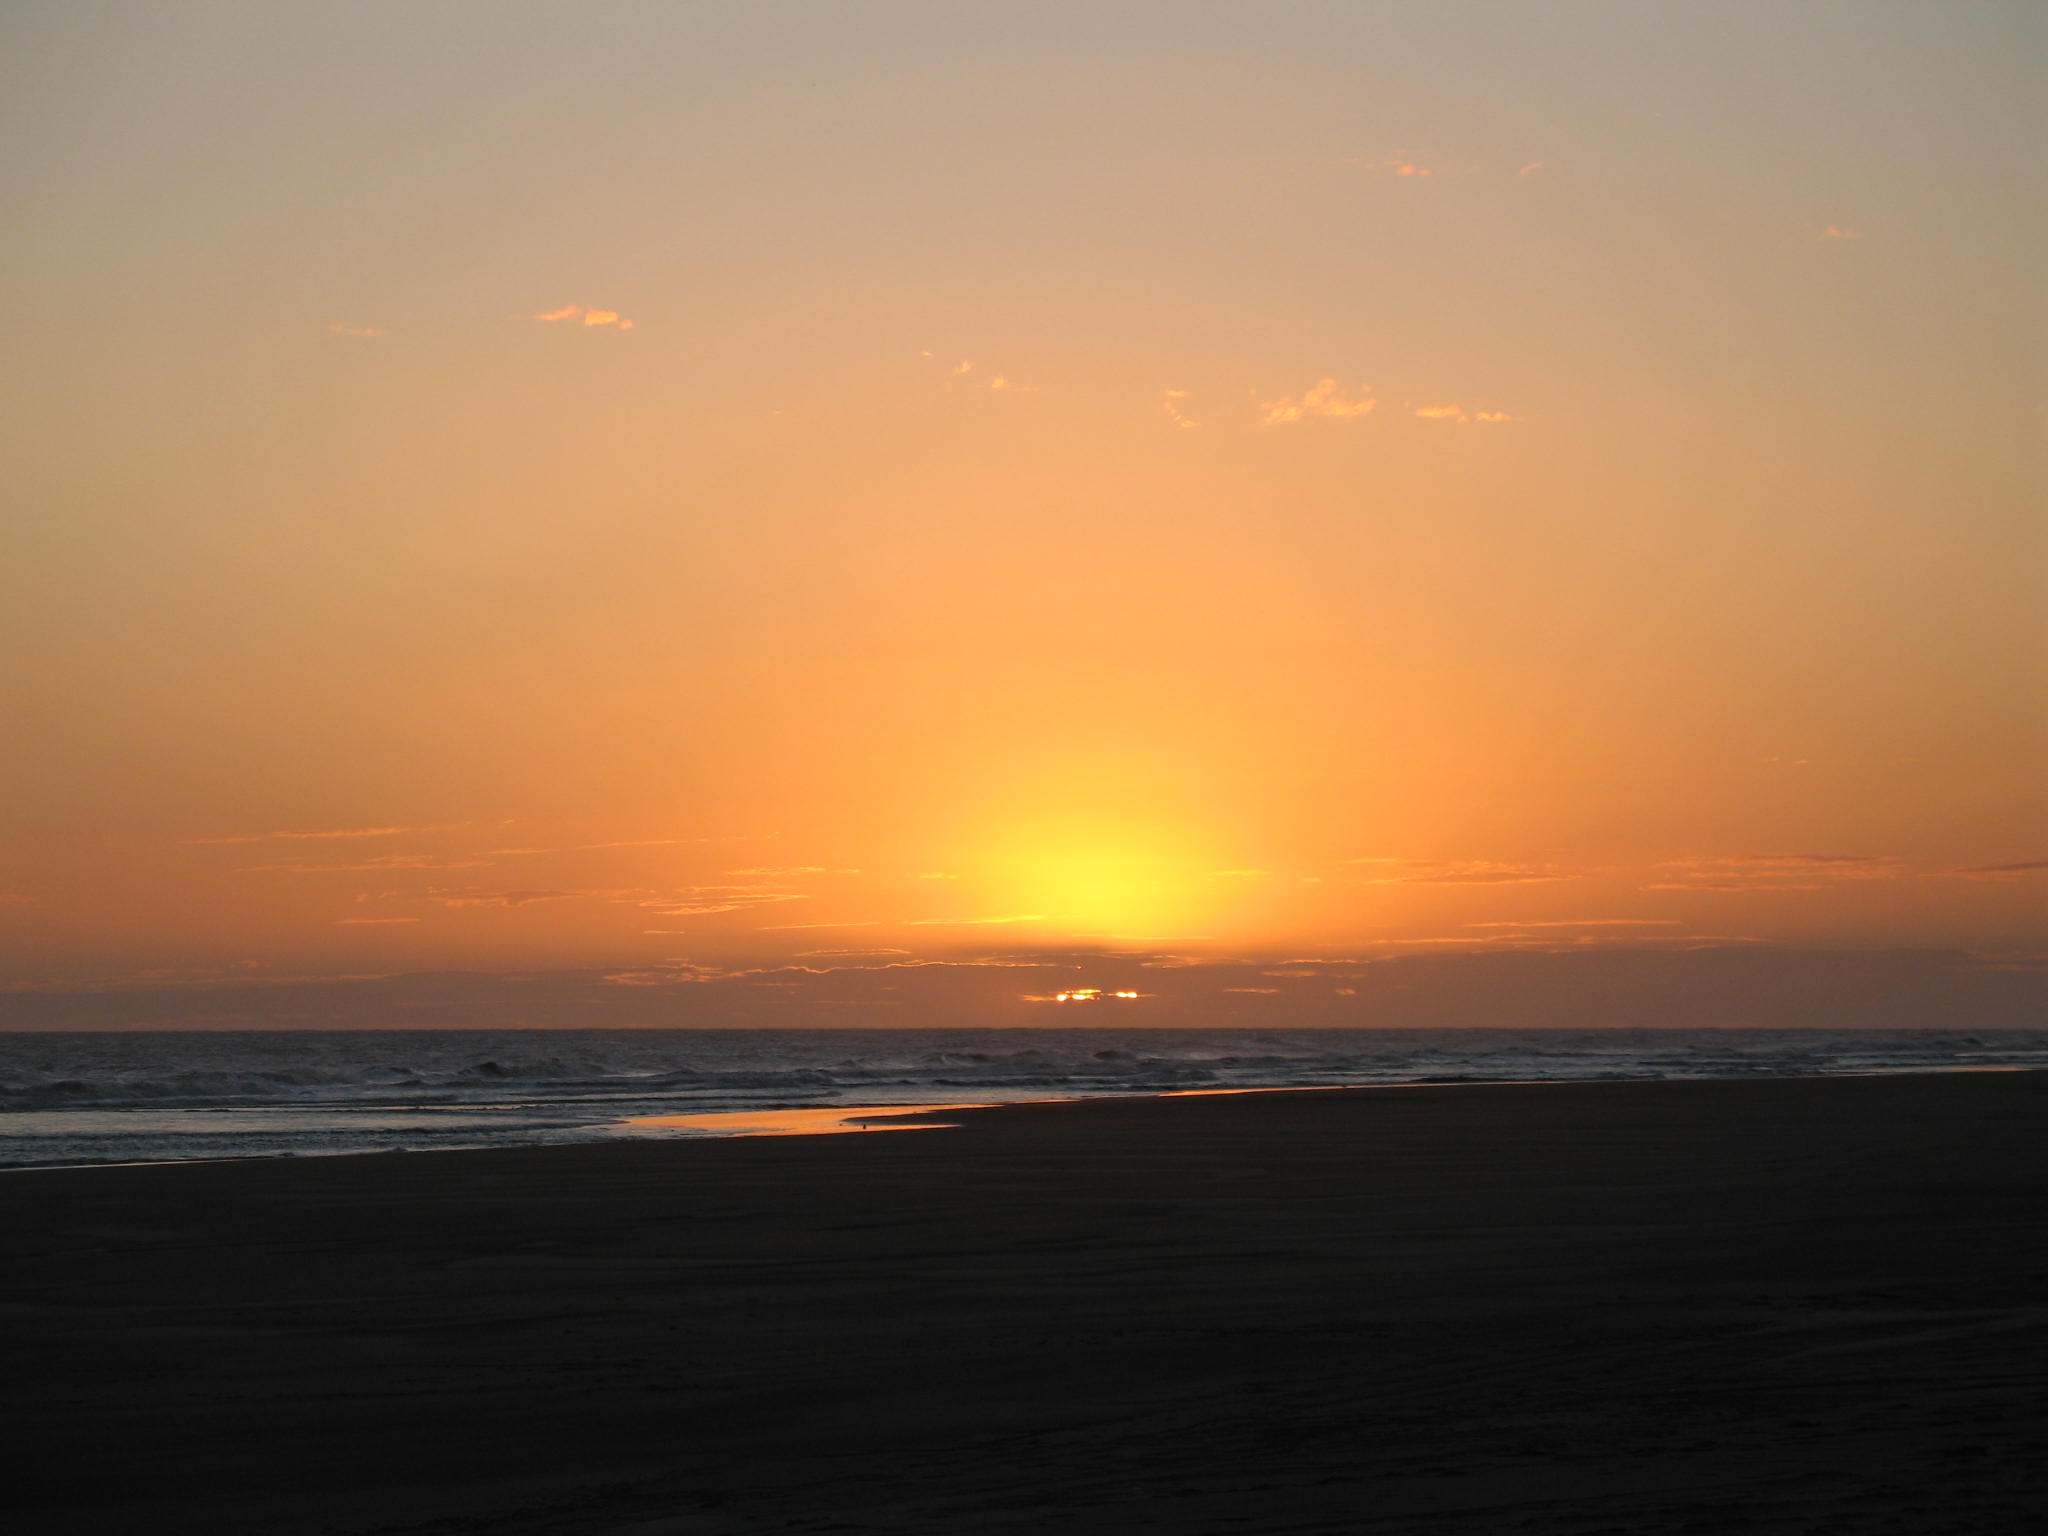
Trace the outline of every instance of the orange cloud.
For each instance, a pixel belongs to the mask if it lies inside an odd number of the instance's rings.
[[[587,310],[581,305],[569,304],[555,310],[534,314],[531,318],[539,322],[550,323],[581,318],[581,324],[586,327],[601,327],[614,326],[622,330],[634,329],[634,322],[624,318],[616,311],[592,308]]]
[[[1544,166],[1545,162],[1537,161],[1523,165],[1516,173],[1517,178],[1526,178]]]
[[[1999,882],[2016,880],[2026,874],[2048,871],[2048,859],[1962,867],[1943,872],[1950,877]]]
[[[1632,918],[1626,919],[1496,921],[1466,923],[1465,927],[1487,929],[1592,928],[1653,926],[1678,926],[1679,919],[1650,919]]]
[[[1335,378],[1324,378],[1298,396],[1286,396],[1262,406],[1264,413],[1259,425],[1268,426],[1296,423],[1309,418],[1353,419],[1371,413],[1378,401],[1367,392],[1349,396]]]
[[[1000,925],[1017,923],[1046,921],[1043,914],[1027,914],[1014,916],[956,919],[932,919],[912,920],[909,926],[967,926]]]
[[[335,920],[335,926],[361,926],[407,924],[416,924],[422,920],[416,917],[384,917],[380,918],[356,918]]]
[[[1418,407],[1413,412],[1418,419],[1448,421],[1461,424],[1473,423],[1496,424],[1514,421],[1520,419],[1506,412],[1481,410],[1468,414],[1461,406],[1454,404]]]
[[[322,864],[292,863],[242,867],[241,872],[325,873],[335,872],[377,872],[406,869],[429,870],[444,870],[489,867],[490,860],[450,860],[427,854],[391,854],[356,863],[342,864]]]
[[[1411,860],[1370,858],[1347,861],[1353,864],[1390,866],[1387,874],[1360,878],[1360,883],[1498,884],[1545,883],[1580,878],[1577,874],[1550,866],[1478,860]]]
[[[1901,878],[1907,873],[1893,856],[1847,855],[1794,853],[1706,857],[1662,862],[1653,867],[1674,872],[1669,878],[1644,889],[1734,893],[1806,892],[1822,890],[1846,881]]]
[[[1186,414],[1180,403],[1187,398],[1189,391],[1169,388],[1162,391],[1160,410],[1178,430],[1192,430],[1201,425]]]
[[[201,846],[243,844],[274,840],[314,840],[382,837],[460,829],[471,824],[465,822],[408,826],[388,826],[310,830],[283,830],[184,840],[184,846]]]
[[[505,848],[486,850],[492,856],[523,856],[556,854],[622,848],[678,845],[710,841],[715,839],[643,839],[548,847]]]
[[[573,899],[587,899],[606,896],[612,893],[577,890],[540,889],[516,889],[512,890],[444,890],[428,892],[428,898],[440,905],[451,907],[490,906],[511,908],[538,902]]]
[[[600,978],[601,984],[615,986],[664,986],[702,984],[717,980],[729,974],[716,968],[677,959],[660,961],[646,969],[607,974]]]
[[[1830,225],[1825,228],[1818,238],[1825,240],[1855,240],[1864,238],[1864,232],[1858,229]]]
[[[341,322],[329,323],[326,329],[330,334],[357,339],[372,339],[386,336],[389,332],[382,328],[353,325]]]

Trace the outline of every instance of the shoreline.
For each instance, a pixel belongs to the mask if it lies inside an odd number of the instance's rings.
[[[1656,1083],[1827,1081],[1841,1079],[1927,1077],[1991,1074],[2048,1074],[2048,1067],[1949,1065],[1776,1075],[1763,1074],[1644,1077],[1425,1079],[1396,1083],[1328,1084],[1159,1089],[1150,1092],[1074,1094],[1027,1099],[833,1106],[809,1105],[636,1117],[593,1124],[593,1128],[612,1133],[574,1141],[516,1141],[455,1147],[378,1147],[184,1158],[0,1164],[0,1175],[102,1169],[193,1166],[313,1159],[499,1153],[546,1148],[556,1150],[640,1140],[681,1143],[766,1137],[850,1135],[873,1130],[959,1129],[958,1123],[889,1125],[891,1121],[922,1121],[937,1114],[970,1114],[1052,1104],[1239,1096],[1513,1087],[1625,1087]],[[628,1126],[701,1128],[703,1135],[666,1137],[626,1131]],[[0,1139],[4,1139],[5,1118],[0,1114]]]
[[[0,1426],[25,1469],[10,1492],[31,1525],[88,1536],[150,1528],[340,1536],[734,1536],[807,1529],[1221,1536],[1234,1532],[1590,1536],[1599,1531],[1959,1535],[2026,1530],[2048,1502],[2036,1456],[2047,1393],[2048,1073],[2032,1072],[1428,1086],[1035,1101],[972,1111],[952,1134],[647,1139],[442,1156],[257,1159],[130,1169],[127,1177],[0,1180],[0,1246],[16,1340]]]

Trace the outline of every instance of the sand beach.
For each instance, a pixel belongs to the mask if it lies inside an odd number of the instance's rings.
[[[2048,1074],[1992,1073],[1799,1080],[1457,1086],[1102,1100],[964,1111],[947,1130],[18,1172],[4,1177],[9,1498],[18,1531],[663,1536],[754,1532],[1371,1533],[2021,1533],[2048,1514],[2039,1454],[2048,1418]]]

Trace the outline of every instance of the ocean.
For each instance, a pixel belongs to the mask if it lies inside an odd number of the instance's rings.
[[[755,1114],[768,1110],[1008,1101],[1202,1090],[1447,1083],[1773,1077],[2048,1067],[2048,1031],[1334,1029],[1193,1030],[1092,1029],[738,1030],[187,1031],[0,1034],[0,1167],[20,1168],[571,1143],[635,1136],[703,1137],[722,1129],[634,1124],[657,1117]]]

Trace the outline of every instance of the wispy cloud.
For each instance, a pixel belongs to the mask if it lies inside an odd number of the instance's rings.
[[[1544,167],[1545,162],[1537,161],[1525,164],[1515,173],[1518,178],[1527,178]]]
[[[1005,373],[987,370],[977,374],[978,364],[972,360],[963,359],[946,368],[950,380],[978,390],[983,389],[997,393],[1039,393],[1038,386],[1026,384]],[[929,350],[921,350],[918,354],[919,358],[932,362],[938,361],[937,354]]]
[[[931,919],[911,920],[908,926],[977,926],[1002,925],[1046,921],[1045,915],[1040,914],[956,919]]]
[[[1829,225],[1824,228],[1818,238],[1822,240],[1856,240],[1864,238],[1864,232],[1858,229],[1834,225]]]
[[[1462,926],[1483,929],[1571,929],[1681,926],[1678,919],[1657,919],[1627,918],[1621,919],[1545,920],[1472,922]]]
[[[655,986],[702,985],[725,978],[732,973],[713,967],[678,958],[658,961],[644,968],[607,974],[600,978],[601,984],[613,986]]]
[[[183,846],[199,846],[245,844],[276,840],[312,840],[374,838],[461,829],[468,826],[468,821],[425,825],[360,827],[308,830],[280,830],[184,840]]]
[[[512,908],[540,902],[607,897],[611,893],[565,889],[527,889],[485,890],[465,889],[461,890],[435,890],[427,893],[427,899],[448,907],[495,907]]]
[[[1377,160],[1355,160],[1350,162],[1365,169],[1385,172],[1397,178],[1425,178],[1436,174],[1433,170],[1403,156],[1394,155]]]
[[[1901,878],[1907,873],[1894,856],[1802,853],[1784,853],[1703,857],[1659,862],[1654,868],[1672,872],[1668,877],[1644,889],[1736,893],[1796,892],[1822,890],[1845,881]]]
[[[1477,410],[1469,413],[1457,403],[1416,407],[1412,413],[1419,419],[1464,424],[1498,424],[1511,422],[1521,419],[1503,411]]]
[[[578,320],[583,327],[615,327],[621,330],[632,330],[636,323],[613,310],[597,308],[586,309],[578,304],[569,304],[555,310],[533,314],[531,318],[536,321],[546,323]]]
[[[488,867],[492,861],[485,859],[453,859],[427,854],[392,854],[352,863],[284,863],[242,867],[239,872],[320,873],[355,872],[386,872],[398,870],[447,870]]]
[[[784,931],[817,930],[869,927],[882,925],[880,920],[860,920],[856,921],[821,922],[775,925],[765,925],[757,931]]]
[[[1351,419],[1369,414],[1378,403],[1364,388],[1355,394],[1348,392],[1335,378],[1324,378],[1298,395],[1284,396],[1261,406],[1263,413],[1260,426],[1270,426],[1297,423],[1310,418]]]
[[[335,926],[371,926],[413,924],[419,923],[422,919],[415,917],[383,917],[381,918],[352,918],[335,920]]]
[[[715,839],[685,839],[668,838],[614,841],[547,847],[504,848],[485,850],[490,856],[500,857],[544,855],[624,848],[675,846],[711,841]]]
[[[676,917],[717,915],[765,905],[810,899],[802,893],[786,893],[764,894],[732,893],[728,894],[708,894],[671,902],[647,902],[642,905],[662,916]]]
[[[1437,884],[1509,884],[1546,883],[1579,878],[1578,874],[1547,865],[1479,860],[1410,860],[1386,858],[1367,858],[1346,861],[1352,865],[1376,866],[1385,872],[1359,876],[1360,884],[1410,883]]]
[[[1167,388],[1162,391],[1160,410],[1178,430],[1194,430],[1201,424],[1187,414],[1182,404],[1189,396],[1188,390]]]
[[[355,325],[343,322],[334,322],[325,327],[328,333],[338,336],[355,339],[372,339],[384,337],[389,334],[385,328]]]
[[[2048,859],[2042,859],[1963,867],[1941,872],[1950,877],[1984,881],[2005,882],[2016,880],[2028,874],[2048,871]]]

